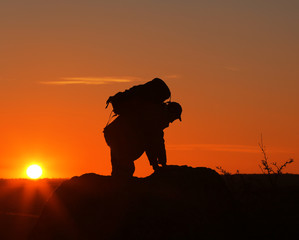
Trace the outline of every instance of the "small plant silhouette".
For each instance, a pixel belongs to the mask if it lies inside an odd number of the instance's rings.
[[[295,161],[291,158],[283,163],[279,165],[277,162],[274,162],[270,163],[269,160],[268,156],[266,152],[266,148],[263,142],[263,138],[261,134],[261,140],[258,144],[261,150],[263,155],[263,159],[261,160],[261,164],[259,164],[259,166],[261,170],[264,174],[268,174],[269,176],[270,181],[272,185],[277,185],[278,176],[281,174],[282,174],[282,170],[286,168],[288,164],[290,164],[294,162]],[[270,176],[273,175],[274,175],[274,179]]]
[[[217,168],[219,172],[224,175],[231,175],[231,173],[227,171],[220,166],[216,166],[216,170]]]

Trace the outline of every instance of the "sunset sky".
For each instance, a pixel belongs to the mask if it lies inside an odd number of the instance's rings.
[[[270,161],[282,163],[292,157],[294,161],[285,171],[299,174],[299,7],[299,0],[264,0],[238,1],[208,0],[204,1],[178,0],[112,0],[106,1],[84,0],[1,0],[0,7],[0,132],[0,178],[26,178],[26,168],[31,164],[40,164],[47,178],[70,177],[90,172],[107,175],[111,172],[109,147],[105,143],[102,131],[108,120],[112,108],[105,109],[105,102],[108,97],[135,85],[144,83],[156,77],[164,79],[172,93],[172,100],[180,103],[183,107],[182,122],[175,121],[165,132],[168,164],[211,167],[219,166],[232,173],[260,173],[259,164],[262,157],[258,144],[262,133]],[[145,176],[153,172],[147,160],[145,156],[135,162],[136,168],[135,176]]]

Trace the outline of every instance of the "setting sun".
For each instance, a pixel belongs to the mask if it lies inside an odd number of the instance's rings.
[[[36,179],[40,177],[42,174],[42,168],[40,166],[36,165],[32,165],[28,167],[26,172],[28,177],[32,179]]]

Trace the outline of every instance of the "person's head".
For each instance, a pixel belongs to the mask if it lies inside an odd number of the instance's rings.
[[[176,102],[168,102],[167,105],[167,110],[168,114],[169,122],[171,122],[171,123],[177,119],[179,119],[181,122],[181,118],[182,108],[180,104]]]

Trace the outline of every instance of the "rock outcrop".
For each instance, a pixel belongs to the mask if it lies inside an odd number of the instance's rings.
[[[185,166],[169,166],[145,178],[135,178],[125,181],[106,176],[102,176],[91,173],[76,177],[64,182],[54,193],[47,203],[30,238],[33,239],[157,239],[214,239],[230,235],[236,230],[231,230],[232,226],[236,227],[238,223],[235,219],[233,202],[229,192],[222,178],[213,170],[206,168],[193,168]]]

